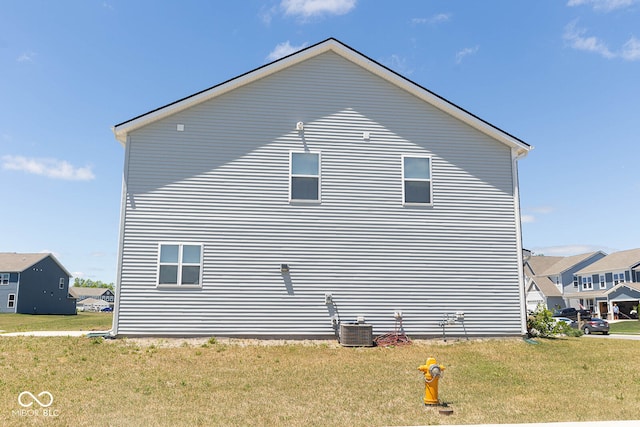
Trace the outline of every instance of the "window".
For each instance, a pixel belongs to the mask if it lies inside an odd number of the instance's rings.
[[[605,289],[606,287],[606,282],[605,275],[599,275],[599,281],[600,289]]]
[[[590,276],[583,276],[582,279],[582,289],[585,290],[593,289],[592,277]]]
[[[64,289],[65,284],[65,280],[64,278],[60,278],[59,281],[59,289]]]
[[[189,286],[200,286],[201,282],[202,260],[202,245],[198,244],[187,244],[179,243],[177,244],[160,244],[159,251],[158,285]]]
[[[625,282],[625,274],[623,273],[614,273],[613,275],[614,285],[617,285],[618,283]]]
[[[8,295],[7,308],[14,308],[15,306],[15,294],[10,294]]]
[[[10,278],[10,274],[8,273],[0,273],[0,285],[8,285],[9,283]]]
[[[403,156],[403,162],[402,166],[403,174],[403,200],[404,204],[417,204],[426,205],[432,203],[431,190],[431,161],[430,157],[419,157]]]
[[[320,201],[320,153],[301,153],[291,152],[290,159],[290,201]]]
[[[576,289],[579,285],[579,283],[578,276],[575,276],[574,274],[573,279],[573,285]]]

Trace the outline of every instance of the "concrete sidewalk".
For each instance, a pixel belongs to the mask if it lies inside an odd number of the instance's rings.
[[[544,423],[507,424],[493,424],[459,425],[447,425],[447,427],[640,427],[640,420],[626,420],[624,421],[604,421],[582,422],[566,422]]]
[[[27,332],[20,332],[4,333],[0,333],[0,336],[66,336],[79,337],[94,333],[107,333],[110,331],[31,331]]]

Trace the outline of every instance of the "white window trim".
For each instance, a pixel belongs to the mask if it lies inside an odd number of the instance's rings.
[[[612,273],[612,278],[614,285],[616,285],[620,283],[626,283],[625,271],[621,272],[618,272]],[[618,279],[615,278],[617,274],[618,278]]]
[[[582,276],[582,281],[581,279],[582,285],[582,290],[592,290],[593,288],[592,276]]]
[[[434,195],[433,194],[433,168],[432,155],[405,154],[401,154],[401,180],[402,198],[402,202],[403,206],[433,206]],[[404,173],[405,158],[424,158],[429,160],[429,179],[420,179],[412,178],[408,180],[410,181],[429,182],[429,193],[430,203],[425,203],[405,202],[405,181],[406,181]]]
[[[322,155],[320,151],[297,151],[293,150],[289,152],[289,203],[296,204],[320,204],[322,200]],[[310,199],[292,199],[292,178],[294,177],[311,178],[318,178],[318,199],[314,200]],[[292,174],[292,168],[293,154],[314,154],[318,155],[318,174],[314,175]]]
[[[8,286],[10,281],[10,273],[0,273],[0,285],[4,286]],[[5,282],[6,280],[6,284]]]
[[[202,289],[203,269],[204,247],[203,243],[193,242],[187,242],[181,241],[179,242],[159,242],[157,250],[156,288],[163,288],[186,289]],[[178,261],[176,264],[178,268],[177,283],[175,284],[160,284],[160,265],[174,265],[174,263],[160,263],[161,247],[164,245],[175,245],[179,246],[178,255]],[[182,266],[195,266],[195,263],[190,263],[182,264],[183,245],[192,246],[200,246],[200,258],[198,266],[200,267],[199,274],[199,281],[198,285],[188,284],[185,285],[181,284],[182,272]]]
[[[15,293],[12,293],[8,294],[7,304],[7,308],[15,308],[16,296],[16,294]],[[13,295],[13,301],[11,298]]]
[[[606,289],[606,278],[604,274],[600,274],[599,277],[599,285],[600,289]]]
[[[64,289],[65,284],[65,280],[64,278],[60,278],[59,283],[59,289]]]

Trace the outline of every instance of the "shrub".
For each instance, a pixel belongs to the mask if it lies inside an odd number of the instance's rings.
[[[529,337],[549,337],[563,332],[562,329],[569,326],[564,323],[556,323],[553,319],[551,311],[539,304],[535,311],[531,314],[529,316],[527,320],[527,329]]]

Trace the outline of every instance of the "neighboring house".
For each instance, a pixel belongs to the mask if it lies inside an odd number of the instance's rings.
[[[614,303],[620,307],[621,318],[628,316],[634,308],[638,306],[640,299],[640,249],[631,249],[610,254],[596,262],[581,269],[575,273],[575,284],[574,291],[567,296],[577,305],[581,305],[597,313],[604,318],[611,318]]]
[[[110,306],[110,304],[102,299],[90,298],[86,298],[77,302],[77,306],[78,310],[83,311],[99,311],[105,308]]]
[[[69,293],[79,302],[85,299],[90,298],[100,299],[105,301],[110,304],[113,304],[114,300],[114,293],[108,288],[101,288],[79,287],[73,286],[69,288]]]
[[[517,163],[532,147],[332,38],[213,87],[115,126],[114,133],[125,149],[120,240],[113,333],[117,335],[193,335],[313,337],[333,336],[336,321],[350,322],[362,315],[377,334],[394,330],[394,312],[402,310],[404,331],[413,336],[441,335],[439,323],[445,314],[464,311],[468,335],[521,335],[526,332],[517,168]]]
[[[46,314],[76,314],[75,299],[69,296],[69,283],[71,275],[58,261],[52,254],[42,253],[31,254],[9,253],[0,253],[0,313]]]
[[[527,310],[534,311],[540,303],[548,309],[563,308],[567,306],[564,293],[573,291],[574,283],[574,273],[606,256],[602,251],[588,253],[565,257],[553,256],[530,256],[525,259],[525,278]]]

